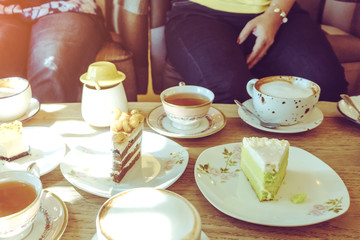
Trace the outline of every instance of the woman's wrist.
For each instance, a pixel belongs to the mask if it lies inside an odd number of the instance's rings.
[[[272,11],[273,14],[278,14],[278,15],[281,19],[282,23],[286,23],[288,20],[286,12],[277,4],[275,3],[271,3],[268,10]]]

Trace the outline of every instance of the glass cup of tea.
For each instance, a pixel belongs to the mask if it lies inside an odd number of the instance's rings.
[[[42,184],[39,177],[38,172],[30,170],[26,171],[5,171],[0,173],[0,239],[25,239],[32,229],[32,226],[39,211],[40,207],[42,191]]]
[[[182,82],[177,86],[168,88],[161,92],[160,97],[164,110],[168,118],[170,119],[173,126],[178,129],[186,130],[190,130],[195,128],[199,126],[200,120],[206,116],[215,97],[214,93],[210,90],[200,86],[186,85]]]

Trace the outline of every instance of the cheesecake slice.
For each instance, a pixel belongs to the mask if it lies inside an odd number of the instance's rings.
[[[243,138],[242,145],[240,166],[255,193],[260,201],[268,201],[276,199],[276,195],[281,186],[286,173],[288,163],[289,149],[289,142],[286,140],[271,139],[267,138],[249,137],[251,138]]]
[[[15,122],[8,123],[4,123],[0,125],[0,160],[12,161],[25,156],[29,154],[29,148],[28,146],[24,144],[22,136],[22,123],[19,121],[13,121]]]

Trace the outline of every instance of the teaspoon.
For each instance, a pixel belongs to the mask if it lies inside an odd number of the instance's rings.
[[[357,120],[360,121],[360,111],[356,106],[349,96],[346,94],[340,94],[341,98],[350,106],[354,108],[357,112],[358,113],[358,117]]]
[[[234,101],[237,105],[248,113],[255,117],[255,118],[259,120],[261,126],[266,127],[264,128],[275,129],[277,128],[281,125],[277,123],[273,123],[265,122],[257,115],[250,110],[244,105],[239,101],[235,99]]]

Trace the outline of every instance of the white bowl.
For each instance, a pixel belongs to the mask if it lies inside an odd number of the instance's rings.
[[[29,107],[30,102],[32,97],[32,93],[30,84],[28,80],[18,77],[12,77],[0,79],[0,122],[7,122],[15,120],[25,114]]]
[[[173,192],[167,190],[151,188],[136,188],[118,194],[107,200],[99,210],[96,221],[97,237],[99,240],[112,239],[119,239],[176,240],[185,239],[200,240],[201,234],[201,222],[200,215],[192,204],[183,197]]]

